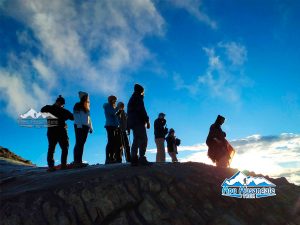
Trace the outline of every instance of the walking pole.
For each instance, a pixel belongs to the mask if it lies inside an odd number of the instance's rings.
[[[126,152],[125,147],[123,133],[123,131],[121,131],[121,137],[122,151],[122,162],[123,160],[126,164],[126,155],[125,157]],[[125,155],[124,153],[125,152]]]

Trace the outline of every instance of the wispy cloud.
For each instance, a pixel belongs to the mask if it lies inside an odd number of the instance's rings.
[[[229,141],[236,150],[236,154],[232,162],[231,167],[241,169],[239,170],[244,170],[244,169],[271,176],[278,177],[284,176],[291,182],[298,184],[300,184],[300,134],[284,133],[279,135],[269,136],[253,135],[245,138]],[[192,161],[203,162],[208,164],[212,164],[211,160],[207,156],[207,147],[205,143],[188,146],[183,146],[179,148],[179,157],[181,161]],[[190,154],[184,154],[185,156],[180,158],[180,156],[185,151],[190,151]],[[152,151],[157,152],[154,148]]]
[[[174,82],[177,89],[185,89],[189,91],[192,95],[198,94],[200,89],[206,88],[211,97],[223,99],[232,102],[236,102],[240,100],[241,94],[243,88],[248,86],[252,83],[248,77],[244,75],[244,65],[247,59],[247,50],[245,46],[240,43],[234,42],[219,42],[216,46],[212,47],[203,47],[203,50],[207,56],[208,61],[208,65],[203,75],[198,76],[196,80],[191,84],[186,84],[183,79],[179,74],[175,74],[173,77]]]
[[[64,0],[60,1],[15,0],[11,1],[1,1],[0,12],[4,15],[18,21],[23,24],[16,33],[19,49],[12,45],[6,58],[8,66],[1,68],[0,77],[1,81],[0,92],[4,93],[1,98],[7,105],[6,111],[14,115],[26,110],[24,104],[19,105],[15,103],[27,102],[31,104],[34,102],[38,103],[44,98],[37,98],[37,95],[50,97],[53,91],[54,83],[57,89],[63,88],[58,84],[69,83],[78,88],[84,88],[88,87],[90,92],[104,94],[117,92],[122,88],[124,79],[123,75],[130,71],[138,69],[145,60],[151,59],[151,52],[143,45],[143,40],[147,35],[160,36],[164,34],[164,20],[156,9],[152,1],[148,0],[114,1],[107,0],[101,1],[80,1]],[[12,90],[20,87],[22,95]],[[23,65],[22,69],[19,64]]]
[[[151,51],[143,43],[144,39],[149,36],[158,38],[165,35],[166,22],[157,9],[156,0],[109,0],[93,1],[57,0],[52,1],[42,0],[0,0],[0,13],[4,16],[18,22],[14,36],[9,38],[17,41],[11,46],[6,46],[8,51],[3,54],[5,61],[0,69],[0,80],[6,81],[1,83],[0,92],[4,94],[0,96],[0,101],[5,103],[5,111],[14,117],[18,113],[28,110],[24,104],[16,105],[21,102],[26,102],[32,106],[44,104],[43,100],[53,98],[56,90],[64,89],[64,94],[77,89],[87,89],[93,94],[110,94],[119,92],[130,78],[131,72],[138,70],[144,62],[155,58]],[[168,1],[168,5],[185,10],[201,22],[206,24],[215,29],[216,24],[204,11],[200,0]],[[21,94],[14,92],[15,88],[20,88]]]
[[[181,8],[187,11],[188,12],[200,21],[206,24],[212,28],[212,29],[216,29],[217,27],[217,23],[204,12],[202,5],[202,0],[168,0],[176,7]]]
[[[247,50],[245,46],[239,43],[233,42],[228,42],[226,43],[222,42],[218,44],[218,46],[225,49],[225,52],[232,65],[243,65],[247,59]]]

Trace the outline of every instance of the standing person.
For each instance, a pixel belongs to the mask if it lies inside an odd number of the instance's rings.
[[[108,164],[118,162],[122,162],[121,153],[121,144],[119,127],[119,123],[117,115],[118,111],[118,109],[116,106],[117,97],[112,95],[108,97],[108,102],[103,105],[105,117],[106,119],[105,126],[107,133],[107,137],[108,141],[106,147],[106,157],[105,164]]]
[[[80,91],[79,94],[80,102],[79,102],[75,104],[73,109],[74,119],[74,125],[76,141],[74,149],[74,167],[77,168],[85,167],[89,164],[82,162],[82,158],[84,149],[84,147],[88,134],[88,133],[92,133],[93,131],[92,123],[90,115],[90,101],[88,93]]]
[[[173,163],[178,162],[177,156],[176,155],[178,154],[177,147],[178,146],[180,145],[180,139],[177,139],[175,135],[175,130],[172,128],[171,128],[168,135],[166,139],[168,152],[171,158]]]
[[[226,133],[222,131],[221,125],[225,122],[225,118],[223,116],[219,115],[218,115],[216,120],[214,124],[211,125],[209,133],[206,140],[206,143],[208,147],[208,157],[219,167],[227,167],[230,165],[230,161],[235,151],[225,138],[226,137]]]
[[[147,125],[147,129],[150,129],[150,125],[149,118],[145,109],[144,102],[144,88],[138,84],[134,84],[134,92],[131,97],[128,103],[127,111],[128,115],[128,128],[133,129],[133,142],[131,148],[131,166],[137,166],[138,164],[145,165],[149,164],[145,156],[147,145],[148,140],[147,136],[146,127]],[[139,159],[138,156],[138,150],[139,152]]]
[[[67,160],[69,144],[69,138],[67,132],[67,125],[65,121],[70,120],[74,120],[73,114],[69,111],[63,108],[65,104],[65,100],[60,94],[56,101],[53,105],[48,105],[44,106],[41,110],[42,113],[50,113],[57,118],[57,122],[56,126],[48,127],[47,133],[48,143],[49,143],[48,148],[47,158],[48,166],[48,171],[51,172],[56,170],[54,167],[54,154],[56,145],[58,142],[62,150],[61,159],[61,169],[67,169]]]
[[[127,114],[124,110],[125,106],[123,102],[119,102],[117,106],[119,110],[118,117],[119,122],[120,126],[121,137],[121,141],[123,148],[125,151],[126,162],[131,162],[130,149],[129,141],[127,135],[128,133],[129,135],[129,131],[127,128]]]
[[[154,122],[154,129],[155,141],[157,148],[156,162],[165,162],[166,160],[165,150],[165,146],[164,141],[165,143],[165,137],[168,133],[168,129],[166,127],[166,123],[165,114],[163,113],[159,113],[158,117]]]

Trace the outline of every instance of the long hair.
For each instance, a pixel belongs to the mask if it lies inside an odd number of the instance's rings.
[[[89,99],[88,95],[84,95],[80,100],[80,104],[83,110],[83,111],[88,112],[90,111],[90,106]]]

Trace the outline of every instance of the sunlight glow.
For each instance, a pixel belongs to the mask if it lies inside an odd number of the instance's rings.
[[[240,170],[240,171],[245,170],[252,171],[256,173],[259,173],[267,175],[274,175],[279,173],[282,169],[282,168],[277,165],[274,161],[268,158],[255,154],[252,153],[238,154],[235,155],[233,159],[231,164],[231,168],[236,168]]]

